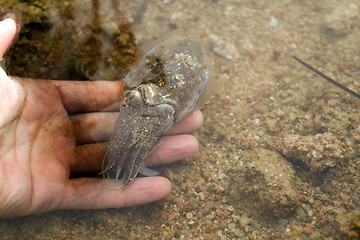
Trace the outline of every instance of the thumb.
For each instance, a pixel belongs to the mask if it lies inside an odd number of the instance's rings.
[[[21,108],[24,101],[24,97],[25,95],[23,89],[19,83],[14,81],[10,79],[2,68],[0,68],[0,124],[0,129],[10,122],[13,121],[18,114]],[[17,36],[17,25],[14,20],[9,18],[0,22],[0,60],[13,43]]]
[[[7,50],[8,50],[17,38],[18,28],[15,18],[15,15],[9,15],[12,17],[6,19],[2,21],[0,21],[0,58],[2,58]]]

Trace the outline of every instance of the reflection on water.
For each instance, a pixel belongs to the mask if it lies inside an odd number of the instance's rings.
[[[122,11],[116,2],[100,1],[1,1],[5,3],[6,8],[1,10],[0,15],[10,11],[17,13],[21,21],[21,33],[17,43],[7,56],[7,70],[9,74],[32,78],[55,79],[66,79],[87,80],[107,79],[114,80],[119,79],[129,70],[129,66],[136,61],[137,44]]]
[[[4,236],[12,238],[20,225],[24,235],[40,238],[76,239],[81,238],[138,239],[346,239],[352,226],[353,237],[359,230],[360,195],[360,131],[359,100],[313,75],[292,59],[293,55],[305,60],[356,92],[360,90],[359,41],[360,4],[358,0],[330,1],[249,0],[199,1],[188,0],[86,1],[51,2],[41,1],[0,1],[1,5],[23,14],[23,31],[18,46],[26,46],[27,58],[12,50],[8,68],[14,74],[23,74],[34,70],[32,77],[90,79],[118,79],[136,58],[136,42],[140,46],[175,29],[196,34],[210,43],[215,55],[214,77],[219,85],[213,99],[204,110],[204,127],[196,133],[201,146],[199,154],[190,160],[164,167],[159,170],[173,182],[173,192],[164,201],[129,209],[79,212],[66,211],[0,222],[0,229],[11,229]],[[32,221],[38,223],[35,232]],[[54,48],[55,52],[50,54],[49,48]],[[29,2],[36,4],[30,8]],[[42,37],[46,32],[50,37]],[[16,65],[18,70],[10,69]],[[28,46],[30,40],[36,40]]]

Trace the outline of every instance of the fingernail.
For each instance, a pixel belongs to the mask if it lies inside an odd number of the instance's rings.
[[[12,12],[10,12],[6,14],[3,17],[3,19],[9,19],[9,18],[13,20],[14,20],[14,21],[16,24],[16,33],[19,33],[20,29],[19,19],[18,18],[16,14]]]

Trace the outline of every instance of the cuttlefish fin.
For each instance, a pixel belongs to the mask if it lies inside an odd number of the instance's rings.
[[[155,176],[159,175],[159,172],[157,170],[151,169],[147,167],[142,163],[139,170],[139,173],[145,176]]]

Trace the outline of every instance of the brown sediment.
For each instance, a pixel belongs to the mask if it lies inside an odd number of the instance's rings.
[[[123,14],[119,9],[113,8],[113,14],[117,14],[116,18],[108,19],[107,13],[101,10],[95,0],[90,8],[88,3],[70,3],[66,1],[54,2],[38,1],[34,3],[5,1],[5,7],[0,10],[0,14],[15,16],[13,12],[16,13],[21,30],[18,41],[7,55],[6,68],[9,74],[24,77],[50,79],[93,80],[118,80],[123,78],[137,58],[137,45],[133,34]],[[110,28],[105,28],[111,32],[111,37],[102,27],[110,22]],[[58,8],[57,13],[52,12],[54,8]],[[85,14],[86,9],[90,11]],[[35,68],[32,66],[40,66]]]

